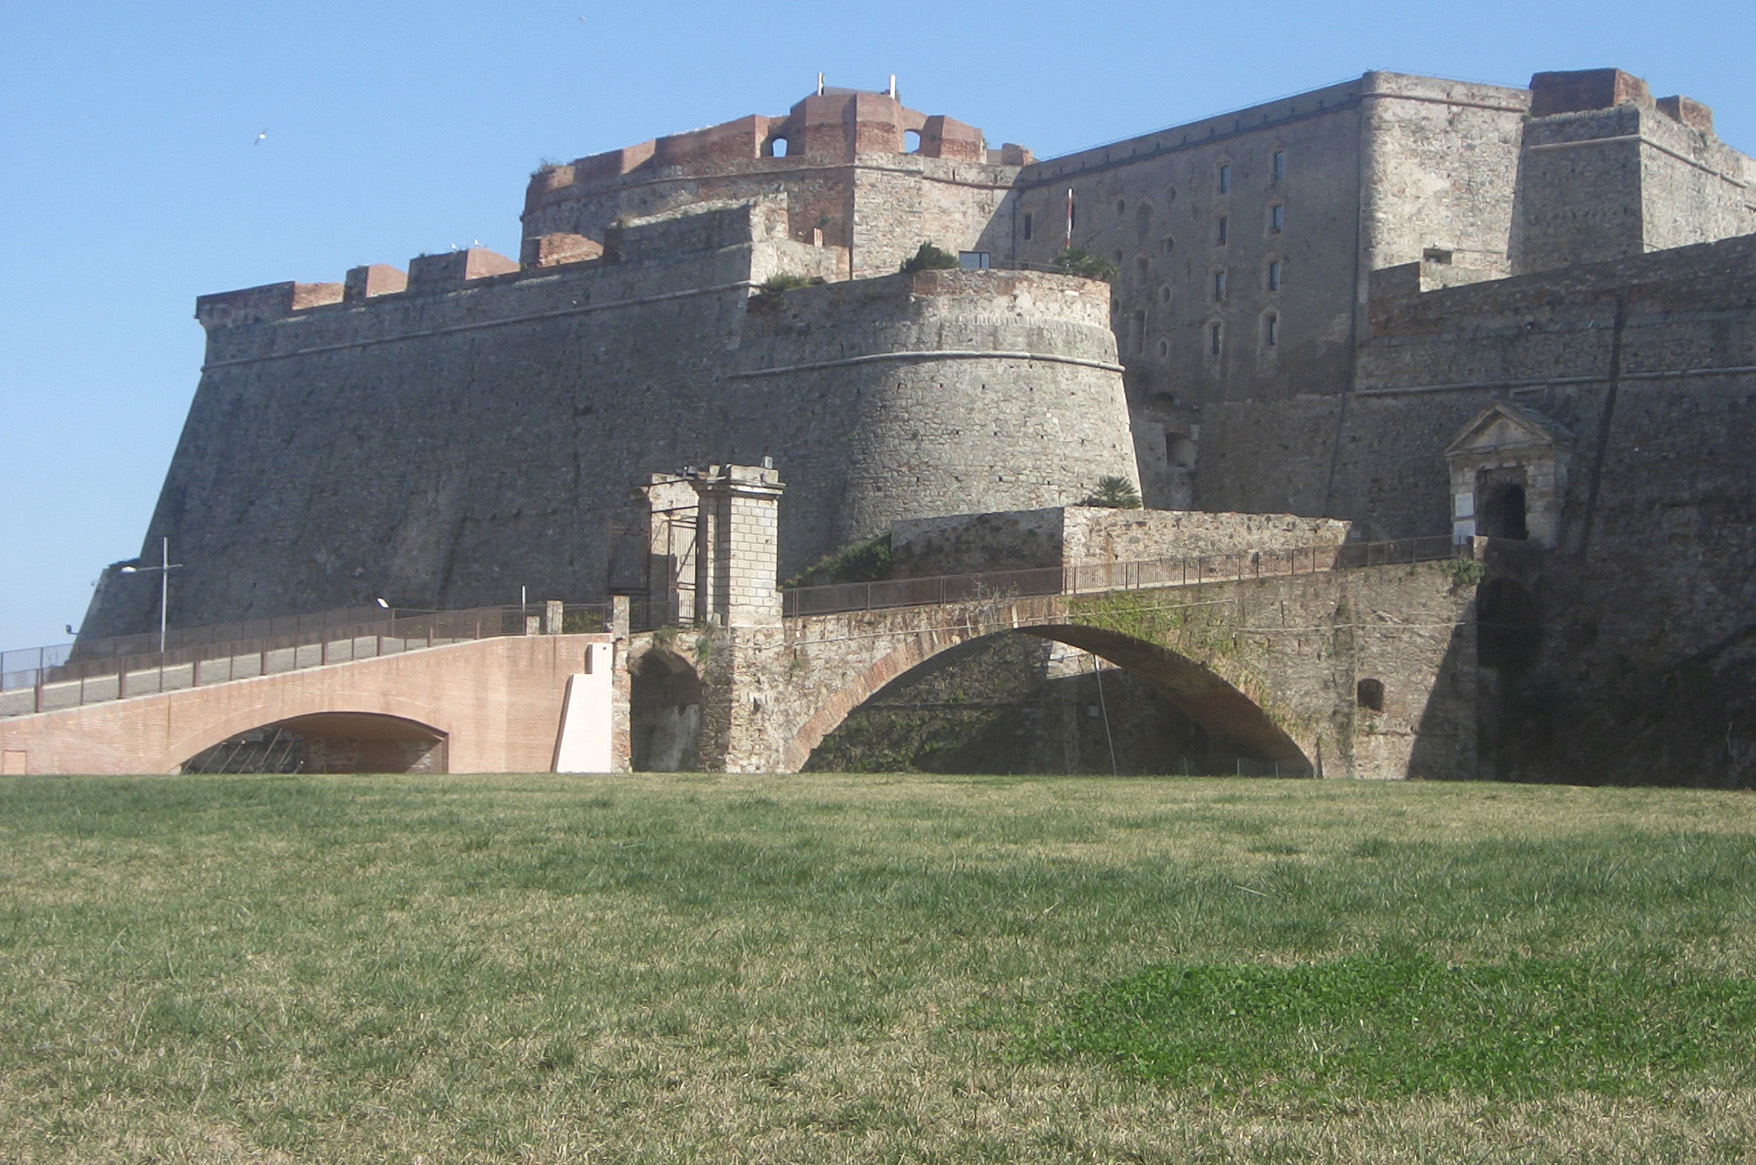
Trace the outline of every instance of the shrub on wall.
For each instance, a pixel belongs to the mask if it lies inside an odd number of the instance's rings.
[[[958,269],[960,264],[957,256],[943,250],[928,242],[923,242],[913,257],[905,260],[901,266],[901,272],[942,269]]]
[[[1104,257],[1077,247],[1068,247],[1058,254],[1052,264],[1057,271],[1087,278],[1108,281],[1113,279],[1119,273],[1116,264]]]

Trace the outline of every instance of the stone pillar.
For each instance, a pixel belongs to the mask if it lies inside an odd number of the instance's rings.
[[[543,622],[543,634],[556,635],[563,633],[564,621],[564,603],[559,600],[547,600],[544,605]]]
[[[784,488],[775,469],[743,466],[713,466],[693,480],[698,495],[696,612],[700,620],[722,627],[778,626],[781,614],[781,598],[776,577],[778,561],[778,502]]]
[[[631,625],[630,598],[624,594],[611,597],[610,631],[612,636],[611,653],[612,683],[611,706],[611,770],[618,772],[631,772],[631,679],[629,669],[630,629]]]

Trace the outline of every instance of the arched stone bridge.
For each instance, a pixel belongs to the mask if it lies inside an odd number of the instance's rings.
[[[734,627],[699,636],[634,636],[631,652],[637,768],[650,716],[641,710],[643,675],[699,675],[701,768],[730,771],[798,771],[823,739],[853,711],[895,679],[947,651],[987,636],[1018,631],[1086,650],[1141,678],[1235,753],[1293,773],[1384,778],[1472,775],[1475,755],[1475,642],[1470,623],[1474,586],[1460,586],[1452,561],[1437,561],[1092,594],[989,598],[957,603],[787,618],[770,627]]]

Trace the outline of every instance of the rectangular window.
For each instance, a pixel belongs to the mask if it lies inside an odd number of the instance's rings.
[[[1278,345],[1278,316],[1270,313],[1265,319],[1265,341],[1267,346],[1274,347]]]
[[[1217,186],[1218,194],[1229,194],[1231,184],[1231,166],[1229,164],[1218,167]]]
[[[1285,178],[1285,151],[1275,151],[1272,156],[1272,176],[1275,181],[1279,181]]]
[[[1216,219],[1215,240],[1216,245],[1226,245],[1228,238],[1228,223],[1229,221],[1227,216],[1221,216]]]
[[[1271,233],[1281,233],[1284,225],[1284,206],[1276,204],[1270,208],[1269,226]]]
[[[1210,355],[1217,356],[1221,353],[1222,325],[1214,321],[1209,328],[1209,347]]]
[[[1277,291],[1281,289],[1282,271],[1282,262],[1278,260],[1269,261],[1267,269],[1267,288],[1271,291]]]
[[[1227,274],[1223,269],[1214,273],[1213,282],[1213,297],[1215,301],[1223,301],[1225,297]]]
[[[959,251],[959,267],[964,270],[985,270],[990,268],[990,253],[979,251]]]
[[[1031,240],[1033,233],[1033,218],[1032,214],[1027,212],[1023,216],[1022,232],[1024,240]]]

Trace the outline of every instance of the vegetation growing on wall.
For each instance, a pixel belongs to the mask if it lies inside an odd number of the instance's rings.
[[[867,540],[844,547],[826,556],[799,574],[783,582],[783,587],[826,585],[840,583],[882,581],[891,577],[891,535],[887,532]]]
[[[900,270],[905,273],[925,270],[946,269],[956,269],[961,265],[956,255],[941,249],[928,242],[923,242],[915,254],[902,263]]]
[[[1104,257],[1078,247],[1068,247],[1058,254],[1053,261],[1054,268],[1060,272],[1097,280],[1110,281],[1120,273],[1115,263]]]

